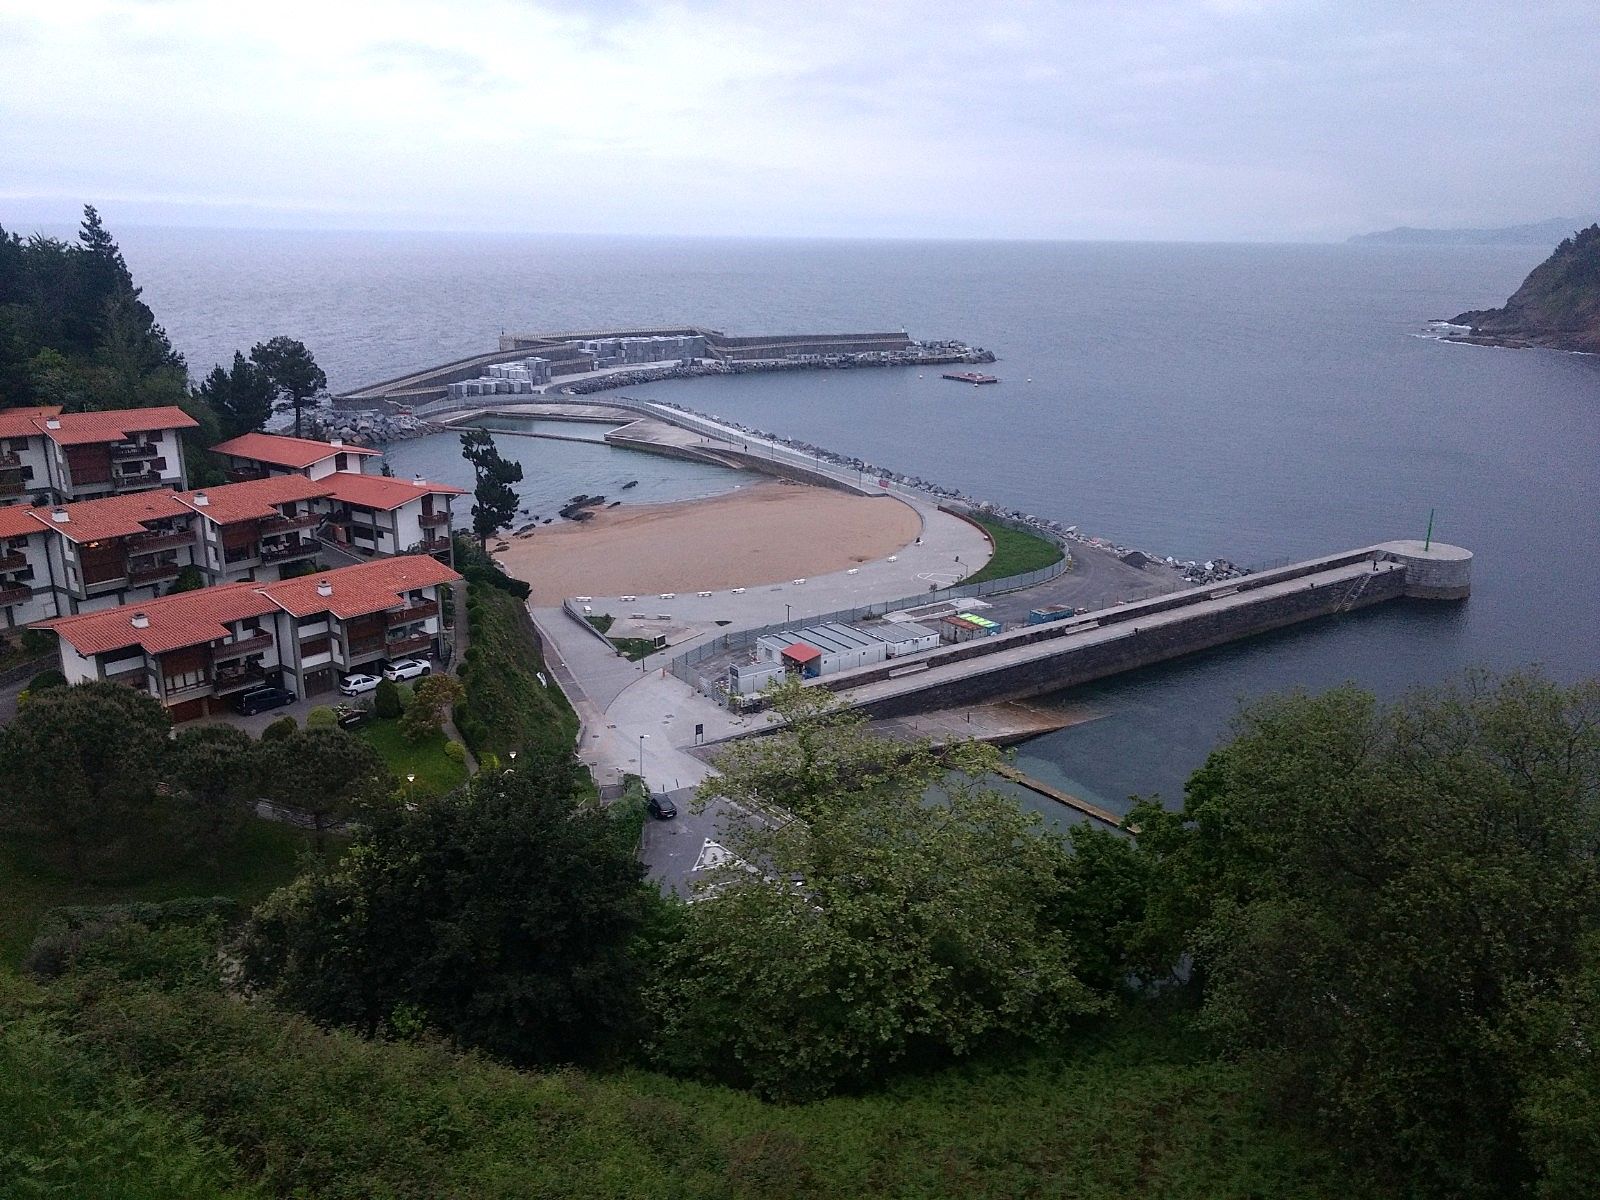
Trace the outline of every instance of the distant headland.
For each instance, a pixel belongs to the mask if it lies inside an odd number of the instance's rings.
[[[1547,245],[1566,236],[1587,222],[1579,218],[1555,218],[1528,224],[1487,228],[1419,228],[1404,226],[1382,231],[1353,235],[1346,240],[1349,244],[1478,246],[1483,245]]]
[[[1565,237],[1546,261],[1534,269],[1502,308],[1463,312],[1448,321],[1452,340],[1515,348],[1534,347],[1600,353],[1600,223]]]

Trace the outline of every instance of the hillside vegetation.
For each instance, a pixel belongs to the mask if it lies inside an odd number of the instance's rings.
[[[1537,346],[1576,351],[1600,352],[1600,223],[1565,238],[1547,260],[1534,269],[1502,308],[1464,312],[1451,319],[1454,324],[1471,326],[1474,340],[1506,346]]]

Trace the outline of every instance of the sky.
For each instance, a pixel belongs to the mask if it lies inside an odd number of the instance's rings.
[[[1044,2],[615,0],[383,0],[0,0],[0,226],[69,222],[90,201],[115,225],[423,229],[662,235],[1194,240],[1325,240],[1397,225],[1488,226],[1600,213],[1600,2],[1421,0]]]

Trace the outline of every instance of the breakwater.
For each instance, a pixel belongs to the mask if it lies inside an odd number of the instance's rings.
[[[1114,607],[1069,620],[1025,628],[928,653],[825,677],[817,685],[836,693],[845,706],[876,718],[961,705],[1019,699],[1056,691],[1168,660],[1308,620],[1331,616],[1397,599],[1461,600],[1470,593],[1471,553],[1458,547],[1397,540],[1261,572],[1227,586],[1203,588]]]

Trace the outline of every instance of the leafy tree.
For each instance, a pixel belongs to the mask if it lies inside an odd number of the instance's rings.
[[[381,719],[394,719],[400,717],[403,711],[400,689],[394,681],[384,678],[379,681],[374,693],[374,714]]]
[[[244,731],[230,725],[205,725],[184,729],[170,742],[163,766],[163,777],[188,810],[187,826],[199,850],[214,864],[222,850],[233,842],[249,821],[257,794],[257,745]]]
[[[419,680],[414,689],[412,699],[406,707],[401,722],[402,731],[407,739],[414,742],[422,741],[439,732],[454,706],[465,698],[465,689],[455,677],[443,674],[434,674]]]
[[[337,715],[331,707],[321,705],[311,708],[306,717],[305,726],[306,730],[333,728],[337,727]]]
[[[478,776],[468,787],[410,812],[393,808],[373,812],[338,866],[309,876],[277,893],[257,910],[242,955],[248,979],[320,1021],[351,1025],[370,1033],[400,1024],[425,1027],[519,1063],[589,1062],[607,1055],[633,1023],[639,970],[630,949],[652,900],[631,852],[606,835],[607,816],[576,803],[565,778],[522,771]]]
[[[143,848],[141,836],[153,817],[155,789],[170,722],[165,709],[153,699],[121,684],[94,683],[39,691],[0,734],[0,823],[10,830],[36,837],[43,852],[63,865],[75,879],[130,863]]]
[[[181,570],[168,589],[168,595],[189,591],[197,590],[205,586],[204,576],[199,567],[193,564],[187,564]]]
[[[261,739],[262,743],[277,741],[290,736],[298,730],[298,723],[292,715],[285,714],[269,723],[262,732]]]
[[[324,845],[326,831],[361,808],[376,804],[394,790],[394,780],[371,744],[340,729],[304,729],[260,745],[258,760],[266,797],[310,816],[318,849]]]
[[[474,429],[461,433],[462,456],[473,465],[476,479],[473,509],[473,529],[479,539],[480,548],[486,547],[487,539],[499,529],[508,525],[515,519],[518,503],[517,494],[511,485],[523,480],[523,469],[520,463],[509,462],[500,455],[491,433],[484,429]]]
[[[805,1099],[877,1079],[894,1063],[940,1061],[1004,1043],[1053,1036],[1070,1020],[1098,1011],[1104,1004],[1075,974],[1073,946],[1053,920],[1067,850],[1010,799],[948,772],[930,745],[877,740],[859,719],[818,710],[812,693],[780,689],[773,705],[791,724],[781,732],[729,751],[701,792],[759,806],[765,818],[735,824],[725,840],[736,858],[713,873],[711,885],[685,915],[683,941],[668,947],[645,1007],[657,1016],[654,1055],[669,1068],[753,1088],[770,1097]],[[975,773],[994,762],[994,752],[972,743],[953,747],[949,761]]]
[[[195,392],[218,416],[221,438],[230,438],[263,428],[272,411],[277,392],[274,380],[263,366],[236,351],[231,368],[216,365]]]
[[[250,358],[271,383],[279,411],[294,411],[294,436],[300,436],[302,429],[302,412],[308,401],[327,386],[327,377],[303,342],[283,336],[278,336],[252,347]]]
[[[1255,1069],[1282,1109],[1311,1123],[1373,1177],[1417,1196],[1502,1196],[1530,1186],[1539,1172],[1527,1121],[1526,1070],[1537,1056],[1528,1029],[1539,1004],[1591,967],[1600,921],[1600,683],[1563,689],[1534,675],[1472,676],[1463,685],[1415,695],[1386,709],[1355,688],[1268,701],[1244,713],[1236,736],[1191,779],[1181,818],[1137,812],[1156,887],[1146,921],[1153,945],[1192,957],[1206,1025]]]

